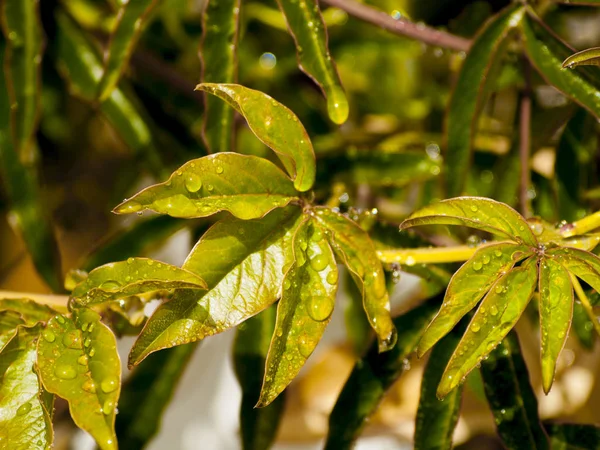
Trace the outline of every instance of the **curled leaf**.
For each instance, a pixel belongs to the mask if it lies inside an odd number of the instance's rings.
[[[565,60],[562,65],[563,68],[573,68],[577,66],[584,65],[600,65],[600,47],[583,50],[572,55]]]

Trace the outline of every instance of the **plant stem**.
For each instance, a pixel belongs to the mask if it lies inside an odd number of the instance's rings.
[[[17,292],[0,290],[0,299],[29,299],[41,304],[47,305],[61,312],[66,312],[69,298],[68,296],[56,295],[48,295]]]
[[[367,22],[374,24],[392,33],[411,38],[425,43],[431,45],[458,51],[468,51],[471,44],[470,40],[442,31],[419,24],[413,23],[404,19],[397,20],[384,12],[358,2],[354,0],[321,0],[321,2],[340,9],[355,17]]]
[[[525,82],[525,86],[521,94],[519,124],[519,148],[521,172],[520,177],[520,200],[521,214],[525,217],[531,217],[531,211],[529,195],[530,179],[530,164],[531,138],[530,134],[531,126],[531,66],[528,60],[523,57],[523,67]]]
[[[565,238],[571,237],[577,235],[581,235],[593,230],[600,228],[600,211],[599,211],[578,221],[564,225],[559,230],[562,236]]]
[[[384,263],[392,264],[396,263],[410,266],[416,264],[445,263],[466,261],[472,257],[474,253],[483,246],[474,247],[468,246],[453,246],[451,247],[443,247],[404,249],[381,250],[377,251],[379,259]]]
[[[600,323],[593,310],[593,308],[589,301],[578,280],[574,275],[570,274],[572,283],[575,291],[584,309],[592,323],[594,328],[596,332],[600,335]]]

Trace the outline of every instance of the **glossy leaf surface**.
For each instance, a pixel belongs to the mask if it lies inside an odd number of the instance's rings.
[[[343,89],[337,70],[329,52],[327,30],[317,0],[276,0],[285,17],[290,32],[296,44],[297,56],[300,68],[320,86],[327,98],[328,112],[330,119],[337,124],[346,122],[349,112],[348,102]]]
[[[536,287],[537,275],[537,262],[531,258],[518,268],[514,268],[498,279],[490,291],[483,300],[480,305],[446,368],[437,392],[438,396],[442,398],[459,385],[473,368],[496,347],[515,325],[528,303]]]
[[[448,285],[442,307],[423,335],[419,343],[418,350],[419,357],[423,356],[428,350],[454,327],[466,313],[475,307],[496,281],[516,263],[521,259],[526,256],[528,251],[527,247],[511,243],[498,243],[481,248],[455,273]]]
[[[0,312],[0,352],[4,347],[16,334],[20,325],[24,325],[24,322],[20,315],[16,311],[5,310]]]
[[[520,214],[508,206],[490,199],[479,197],[460,197],[452,199],[443,200],[420,209],[408,217],[400,226],[401,230],[420,225],[461,225],[485,231],[532,246],[537,245],[537,240],[527,223]]]
[[[472,158],[472,143],[476,131],[478,115],[485,100],[484,96],[489,72],[503,42],[512,30],[518,26],[524,14],[524,8],[519,4],[515,4],[492,18],[478,34],[464,62],[458,77],[448,108],[446,128],[447,132],[446,173],[446,193],[450,198],[462,194]]]
[[[131,213],[149,209],[159,213],[181,218],[190,218],[205,217],[221,211],[228,211],[235,216],[245,220],[263,217],[267,213],[275,208],[285,206],[298,198],[292,182],[275,165],[263,158],[232,153],[221,153],[193,160],[180,167],[166,182],[149,187],[117,206],[114,211],[118,213]]]
[[[121,368],[114,334],[100,321],[100,317],[94,310],[82,309],[76,312],[77,316],[74,320],[61,316],[56,316],[49,321],[38,342],[38,354],[37,358],[40,377],[46,390],[67,400],[72,418],[78,426],[92,435],[102,450],[116,449],[117,445],[114,427],[116,408],[120,390]]]
[[[129,0],[122,5],[119,11],[115,27],[110,39],[109,45],[105,53],[104,70],[98,88],[98,98],[101,103],[111,96],[113,90],[117,85],[120,77],[128,62],[132,52],[136,45],[138,39],[151,12],[158,4],[161,0]]]
[[[276,324],[267,359],[263,386],[257,406],[261,407],[270,404],[296,376],[319,342],[332,316],[338,284],[338,273],[334,254],[320,227],[311,220],[306,220],[298,229],[294,237],[294,260],[283,281],[282,296],[278,304]]]
[[[45,450],[52,448],[53,434],[51,423],[51,413],[42,399],[43,394],[35,368],[36,358],[36,338],[42,327],[37,327],[30,329],[20,328],[15,336],[0,353],[0,446],[7,449],[22,450]],[[51,401],[48,406],[53,406]]]
[[[553,249],[548,252],[553,258],[570,272],[590,285],[597,291],[600,292],[600,258],[592,253],[573,248],[559,248]]]
[[[396,330],[390,316],[389,296],[386,285],[384,273],[373,244],[367,233],[354,222],[340,214],[327,208],[315,208],[314,215],[317,222],[327,236],[329,242],[341,261],[346,265],[358,287],[362,292],[364,309],[371,326],[377,334],[380,352],[391,349],[396,343]]]
[[[56,312],[47,306],[28,299],[10,299],[6,298],[4,299],[0,299],[0,311],[6,310],[18,313],[23,320],[26,326],[30,327],[40,322],[44,322],[51,318]]]
[[[237,56],[239,33],[239,22],[240,0],[208,0],[203,15],[203,35],[200,50],[203,65],[202,78],[202,83],[235,83],[237,78]],[[203,125],[203,137],[209,151],[216,152],[227,152],[233,150],[233,121],[234,111],[218,99],[210,95],[206,95],[205,114]]]
[[[310,189],[314,183],[316,170],[314,151],[308,134],[294,113],[283,105],[264,93],[234,84],[217,84],[206,83],[197,85],[197,89],[219,97],[238,111],[246,120],[250,128],[259,139],[276,153],[287,171],[293,177],[295,189],[303,192]]]
[[[568,271],[560,264],[552,259],[543,258],[539,266],[539,289],[540,296],[539,305],[540,315],[542,376],[544,392],[549,393],[554,378],[556,362],[565,344],[570,328],[573,315],[573,289]]]
[[[580,65],[600,65],[600,48],[591,48],[576,53],[572,55],[565,60],[562,65],[563,68],[573,68]]]
[[[130,258],[126,261],[110,263],[93,270],[84,281],[77,285],[71,294],[81,305],[89,305],[160,290],[183,289],[206,289],[206,284],[200,277],[189,271],[171,265],[145,258]]]
[[[137,364],[152,352],[177,345],[202,339],[230,328],[261,311],[276,301],[280,292],[284,274],[281,269],[292,260],[291,244],[301,212],[298,208],[290,207],[273,211],[262,219],[247,221],[231,218],[222,220],[209,229],[192,250],[183,267],[203,278],[208,286],[208,291],[176,291],[170,300],[159,307],[148,321],[133,347],[129,357],[129,365]]]
[[[547,437],[540,423],[537,400],[530,383],[527,367],[522,356],[518,338],[514,330],[491,352],[488,359],[482,361],[481,370],[486,396],[494,417],[497,430],[506,448],[517,450],[548,449]]]

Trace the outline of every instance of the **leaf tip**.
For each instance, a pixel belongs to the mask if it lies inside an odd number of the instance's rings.
[[[141,204],[135,201],[129,200],[125,200],[114,208],[111,213],[118,214],[127,214],[142,211],[143,208]]]

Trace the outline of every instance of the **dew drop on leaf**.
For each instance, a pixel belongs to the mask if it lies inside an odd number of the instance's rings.
[[[223,167],[222,166],[218,166],[216,169],[216,173],[218,174],[222,174],[224,171]]]
[[[470,208],[472,212],[476,212],[478,211],[478,207],[476,205],[472,205]]]
[[[102,380],[101,384],[101,388],[104,393],[108,393],[112,392],[116,390],[118,386],[118,379],[114,377],[109,377]]]
[[[59,322],[57,323],[64,324],[65,322],[65,318],[63,316],[57,315],[59,316],[55,316],[55,319]]]
[[[312,341],[306,334],[302,334],[299,338],[298,343],[298,349],[301,355],[307,358],[309,357],[312,351]]]
[[[54,372],[57,377],[61,379],[66,380],[74,379],[77,375],[75,368],[70,365],[62,364],[58,364],[55,368]]]
[[[471,330],[475,333],[479,332],[481,327],[479,324],[479,323],[476,322],[471,325]]]
[[[88,361],[88,356],[84,354],[85,355],[80,356],[77,361],[79,364],[84,366],[87,365]]]
[[[496,316],[498,313],[498,308],[494,305],[490,307],[490,313],[492,316]]]
[[[96,391],[96,387],[94,381],[90,379],[88,379],[83,383],[82,388],[85,391],[91,393],[95,393]]]
[[[333,270],[329,272],[326,277],[326,280],[329,284],[334,285],[337,281],[337,274]]]
[[[56,337],[54,333],[50,330],[45,330],[42,334],[44,339],[48,342],[51,343],[55,341]]]
[[[18,415],[22,416],[26,414],[30,411],[32,407],[31,403],[27,402],[29,403],[25,403],[18,408],[17,411],[17,415]]]
[[[478,271],[480,271],[482,269],[483,265],[481,261],[475,261],[473,264],[473,270]]]
[[[64,335],[62,341],[63,345],[68,348],[77,349],[83,348],[81,346],[81,339],[79,335],[80,334],[75,331],[71,332],[69,332]]]
[[[349,108],[347,99],[342,89],[335,87],[328,93],[327,104],[328,110],[328,114],[332,121],[338,125],[343,123],[347,120],[349,113]]]
[[[310,317],[316,321],[320,322],[325,320],[330,317],[333,311],[334,306],[334,302],[330,297],[318,296],[312,296],[309,301],[308,310]]]
[[[313,269],[318,272],[322,271],[327,267],[329,262],[327,257],[322,254],[320,254],[315,256],[310,259],[310,264]]]
[[[100,288],[104,290],[115,290],[120,288],[120,283],[114,280],[107,280],[100,285]]]
[[[103,405],[102,408],[102,410],[103,414],[108,415],[112,413],[114,408],[114,402],[111,400],[106,400]]]

